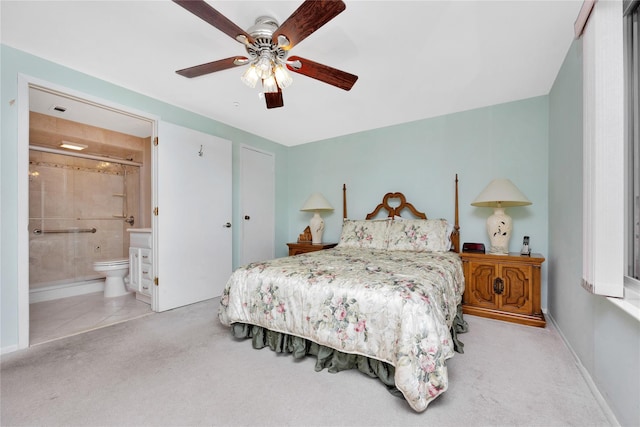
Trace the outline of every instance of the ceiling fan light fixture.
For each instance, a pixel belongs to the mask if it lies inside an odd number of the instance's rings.
[[[275,79],[273,75],[265,79],[263,79],[263,88],[265,93],[277,93],[278,91],[278,86]]]
[[[305,0],[280,26],[275,18],[267,16],[261,16],[256,19],[255,24],[245,31],[203,0],[172,0],[177,4],[243,45],[247,56],[239,56],[222,59],[175,71],[185,77],[192,78],[238,66],[249,65],[249,69],[244,72],[240,79],[248,86],[254,89],[259,79],[262,83],[264,89],[259,95],[265,99],[267,108],[283,107],[282,89],[291,85],[293,80],[288,71],[304,75],[347,91],[351,89],[358,76],[306,59],[294,56],[287,60],[289,50],[344,11],[346,6],[342,0],[321,1]]]
[[[257,83],[260,78],[254,65],[251,65],[243,74],[241,77],[242,82],[246,84],[248,86],[252,88],[255,88]]]
[[[258,76],[263,79],[266,79],[272,76],[273,72],[272,67],[273,69],[273,63],[272,59],[269,54],[261,54],[260,58],[255,62],[255,66]]]
[[[293,79],[287,71],[283,65],[279,64],[274,68],[274,75],[278,85],[282,89],[283,89],[291,85],[293,81]]]

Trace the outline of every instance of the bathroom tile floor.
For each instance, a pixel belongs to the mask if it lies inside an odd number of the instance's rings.
[[[55,300],[30,304],[30,345],[40,344],[46,342],[114,324],[140,317],[153,314],[150,305],[137,300],[134,293],[119,297],[104,298],[103,292],[99,292]]]

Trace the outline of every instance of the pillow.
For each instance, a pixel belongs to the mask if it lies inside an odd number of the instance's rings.
[[[448,244],[448,250],[452,250],[453,248],[453,243],[451,240],[451,236],[453,232],[455,229],[455,225],[447,221],[446,229],[446,233]],[[393,217],[394,222],[395,221],[397,220],[401,221],[406,220],[406,218],[397,215]]]
[[[342,231],[338,247],[364,248],[371,249],[387,249],[387,235],[388,227],[391,222],[390,218],[375,220],[355,220],[345,219],[343,223]]]
[[[402,220],[395,220],[390,224],[388,234],[388,250],[426,251],[431,252],[445,252],[449,250],[451,245],[448,232],[448,222],[443,219],[426,220],[420,219],[404,219]]]
[[[446,233],[448,245],[447,246],[448,250],[452,250],[453,248],[453,243],[451,240],[451,236],[454,230],[455,226],[449,222],[447,220],[446,225]]]

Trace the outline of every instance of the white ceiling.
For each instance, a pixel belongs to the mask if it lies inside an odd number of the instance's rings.
[[[582,0],[487,1],[346,1],[346,10],[292,49],[290,53],[358,75],[356,85],[348,92],[295,73],[293,85],[283,90],[285,107],[268,110],[257,89],[247,88],[239,79],[245,68],[239,67],[192,79],[175,74],[175,70],[244,53],[244,46],[170,1],[15,1],[1,0],[1,39],[2,43],[285,145],[290,146],[510,101],[548,94],[573,38],[573,24],[582,4]],[[247,30],[258,16],[270,15],[282,23],[303,1],[235,1],[209,1],[209,3],[239,26]]]
[[[29,109],[34,112],[94,126],[100,128],[112,130],[142,138],[150,137],[152,133],[152,123],[132,115],[115,110],[97,106],[71,96],[64,96],[58,93],[32,87],[29,91]]]

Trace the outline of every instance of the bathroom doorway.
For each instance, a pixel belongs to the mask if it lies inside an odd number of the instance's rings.
[[[134,293],[114,298],[103,298],[104,277],[93,270],[93,262],[127,258],[129,249],[129,228],[151,227],[151,142],[154,129],[153,122],[42,87],[29,85],[29,218],[28,223],[29,239],[29,344],[33,345],[135,318],[152,313],[150,305],[137,300]]]
[[[140,170],[142,176],[150,175],[151,187],[150,194],[141,196],[140,220],[151,218],[151,227],[147,228],[136,220],[136,227],[145,228],[146,233],[151,233],[151,248],[147,258],[148,263],[138,257],[139,271],[144,275],[139,292],[150,294],[151,311],[162,311],[218,296],[232,269],[232,142],[216,136],[162,121],[156,116],[31,77],[18,74],[17,109],[18,113],[17,198],[17,290],[18,350],[29,346],[30,305],[29,278],[29,127],[30,109],[29,90],[36,89],[62,96],[65,101],[76,101],[114,114],[125,123],[127,118],[135,118],[134,122],[147,124],[152,132],[148,145],[151,149],[151,162],[144,160]],[[112,120],[104,123],[90,125],[107,129]],[[184,189],[200,189],[205,182],[207,191],[184,191]],[[108,269],[124,262],[108,263]],[[149,191],[147,185],[141,185],[141,192]],[[185,222],[185,212],[189,213],[189,221]],[[84,120],[73,120],[79,123],[88,123]],[[141,171],[148,166],[149,172]]]

